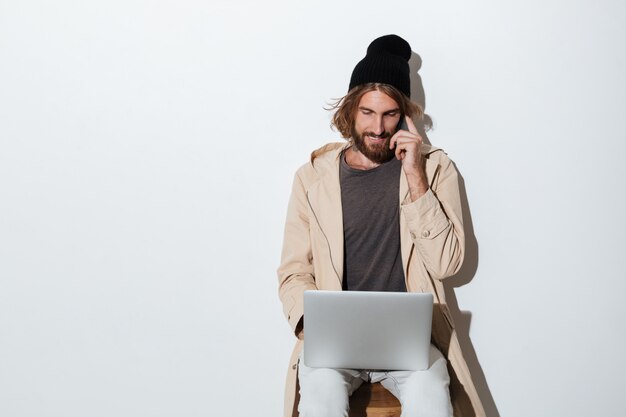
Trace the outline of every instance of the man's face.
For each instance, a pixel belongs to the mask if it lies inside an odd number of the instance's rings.
[[[373,162],[378,163],[383,163],[389,161],[394,155],[394,150],[389,148],[389,142],[392,135],[396,132],[401,116],[399,105],[396,101],[384,93],[379,91],[371,91],[363,95],[359,103],[354,121],[352,136],[354,140],[356,149]]]

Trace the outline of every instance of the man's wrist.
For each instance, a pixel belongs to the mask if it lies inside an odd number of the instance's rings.
[[[421,197],[427,192],[429,188],[425,173],[421,170],[418,169],[417,172],[405,173],[407,180],[411,201],[415,201]]]

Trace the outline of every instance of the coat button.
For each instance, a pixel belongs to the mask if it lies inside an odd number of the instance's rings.
[[[293,371],[294,370],[297,368],[297,364],[293,364],[292,367]]]
[[[427,238],[430,234],[431,233],[427,230],[426,230],[422,232],[422,237]]]
[[[416,236],[414,232],[411,232],[410,235],[412,239],[416,239]]]

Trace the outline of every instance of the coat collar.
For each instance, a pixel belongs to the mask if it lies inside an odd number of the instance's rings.
[[[313,167],[319,174],[319,180],[308,189],[307,196],[310,207],[321,230],[329,246],[330,259],[337,278],[338,289],[342,289],[344,247],[343,226],[343,216],[341,200],[340,179],[339,174],[340,158],[343,150],[347,148],[350,144],[337,144],[337,146],[321,155],[312,162]]]
[[[338,143],[325,146],[323,153],[312,162],[313,167],[318,173],[318,181],[312,184],[307,193],[308,203],[322,232],[328,243],[331,261],[337,278],[338,289],[342,288],[344,256],[343,215],[342,209],[339,171],[341,153],[351,145]],[[413,244],[408,227],[401,227],[401,250],[404,272],[406,278]],[[405,175],[400,175],[399,204],[410,202],[408,184]],[[426,157],[426,173],[431,189],[438,167],[437,163]],[[421,150],[424,156],[439,150],[438,148],[423,144]],[[401,224],[406,223],[402,211],[400,211]]]

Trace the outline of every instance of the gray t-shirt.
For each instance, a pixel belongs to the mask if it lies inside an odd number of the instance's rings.
[[[406,291],[405,279],[402,264],[400,245],[399,205],[399,184],[401,172],[401,162],[394,158],[390,161],[370,170],[359,170],[348,167],[342,154],[340,168],[340,177],[344,234],[344,266],[343,289],[359,291]]]

